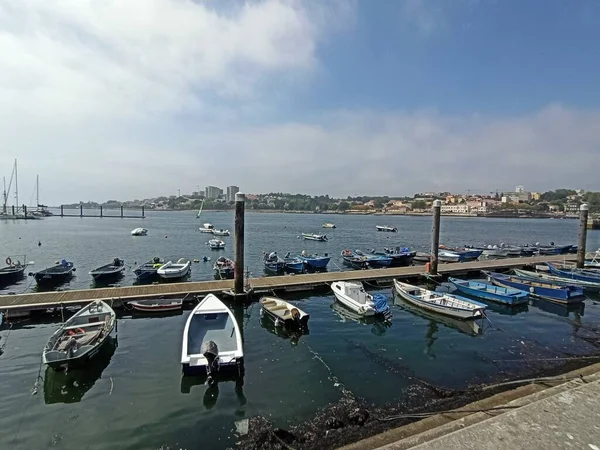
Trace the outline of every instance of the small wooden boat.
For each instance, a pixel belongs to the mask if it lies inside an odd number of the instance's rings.
[[[292,258],[288,257],[287,256],[284,260],[285,266],[285,270],[292,272],[299,273],[304,271],[305,267],[304,261],[301,259],[297,257]]]
[[[568,304],[581,302],[584,300],[583,289],[580,287],[565,285],[560,285],[548,282],[534,281],[524,278],[492,272],[483,272],[488,276],[488,280],[498,286],[514,288],[527,292],[531,295],[551,301]]]
[[[392,259],[391,265],[395,267],[410,266],[412,263],[417,253],[416,251],[412,251],[406,247],[402,248],[398,246],[393,248],[384,248],[384,254]],[[378,252],[374,252],[375,255],[383,254]]]
[[[166,263],[158,257],[154,257],[153,259],[137,267],[134,272],[139,283],[154,281],[158,277],[157,270]]]
[[[263,252],[264,256],[263,257],[263,262],[266,270],[276,273],[282,272],[285,268],[285,260],[281,258],[277,255],[277,252],[273,252],[269,253]]]
[[[157,271],[158,276],[166,280],[179,280],[189,275],[191,271],[191,262],[184,258],[180,258],[176,263],[169,261],[160,267]]]
[[[50,338],[43,351],[43,362],[56,370],[74,366],[79,366],[84,364],[97,353],[108,338],[115,326],[116,316],[112,308],[104,302],[97,300],[84,307],[64,323]]]
[[[519,269],[513,269],[514,274],[518,277],[535,281],[547,282],[558,285],[565,286],[577,286],[585,289],[596,290],[600,289],[600,285],[595,282],[590,282],[567,278],[554,275],[542,272],[536,272]]]
[[[480,257],[483,251],[479,249],[465,248],[449,248],[443,245],[440,245],[438,255],[440,262],[444,256],[450,262],[462,262],[475,260]]]
[[[314,234],[302,233],[302,235],[303,239],[308,240],[319,241],[323,242],[328,240],[327,236],[323,234]]]
[[[377,298],[366,292],[361,282],[347,282],[339,281],[331,284],[332,291],[338,301],[355,312],[362,316],[372,316],[378,314],[384,314],[389,313],[389,306],[384,295],[378,295]]]
[[[225,242],[219,239],[212,239],[208,241],[206,245],[208,245],[211,250],[220,250],[225,248]]]
[[[302,253],[296,257],[303,261],[306,266],[313,269],[319,269],[321,270],[326,268],[331,258],[330,258],[326,252],[323,256],[316,254],[309,255],[306,251],[302,251]]]
[[[230,234],[229,230],[219,229],[213,229],[213,235],[218,236],[230,236]]]
[[[5,267],[0,268],[0,286],[7,286],[16,282],[17,282],[23,278],[24,274],[27,264],[11,257],[7,257],[5,261],[6,265]],[[25,262],[25,258],[23,255],[23,259]]]
[[[220,373],[229,370],[237,370],[240,375],[243,371],[243,350],[241,333],[237,322],[231,310],[213,294],[208,294],[191,312],[187,319],[183,333],[181,362],[184,373],[191,373],[196,372],[205,373],[211,377],[216,376]]]
[[[376,225],[376,229],[377,231],[386,232],[396,232],[399,230],[395,227],[387,226],[383,225],[385,226]]]
[[[54,286],[68,281],[72,276],[75,269],[73,263],[63,259],[59,263],[54,266],[47,268],[35,273],[29,274],[35,278],[36,282],[39,286]]]
[[[214,230],[214,226],[212,224],[208,223],[204,223],[202,227],[199,228],[199,231],[203,233],[207,233],[212,234]]]
[[[333,229],[337,228],[336,227],[336,225],[332,223],[324,223],[322,226],[322,228]]]
[[[557,264],[551,263],[546,263],[549,270],[552,274],[563,278],[577,281],[581,281],[595,283],[600,287],[600,273],[594,270],[584,269],[580,269],[573,267],[562,267]]]
[[[528,303],[529,294],[518,289],[501,287],[485,283],[480,282],[463,280],[455,278],[449,277],[448,280],[451,283],[461,292],[475,297],[493,301],[509,305],[515,305]]]
[[[414,286],[394,279],[394,286],[399,295],[408,302],[423,309],[452,317],[463,320],[468,319],[475,319],[483,317],[484,312],[486,305],[479,302],[462,297],[446,293],[441,293]]]
[[[114,260],[109,264],[96,268],[89,272],[95,281],[108,281],[115,280],[122,276],[125,269],[126,268],[123,260],[118,258],[114,258]]]
[[[148,232],[148,229],[140,227],[131,231],[131,235],[134,236],[146,236]]]
[[[182,309],[183,302],[187,295],[182,298],[169,299],[161,298],[130,301],[127,303],[136,311],[146,313],[160,313],[178,311]]]
[[[367,269],[370,267],[366,256],[357,254],[351,250],[347,249],[342,250],[341,254],[344,264],[356,269]]]
[[[275,326],[284,326],[290,328],[306,328],[310,316],[299,308],[281,299],[273,297],[263,297],[259,300],[262,308],[260,313],[268,316],[275,322]]]
[[[215,262],[213,266],[213,270],[214,270],[219,279],[230,279],[234,277],[234,272],[235,266],[234,261],[230,259],[223,256],[220,256]]]
[[[370,267],[374,268],[385,267],[390,267],[392,264],[393,258],[387,254],[383,253],[368,253],[370,252],[365,253],[360,250],[355,250],[354,253],[355,255],[365,257]]]

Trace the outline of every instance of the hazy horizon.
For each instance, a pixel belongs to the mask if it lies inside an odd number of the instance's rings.
[[[599,71],[600,3],[593,0],[573,2],[466,0],[383,0],[376,2],[365,0],[253,0],[245,1],[135,0],[120,2],[24,0],[0,5],[1,93],[0,176],[10,178],[14,157],[19,161],[19,202],[29,204],[36,178],[40,174],[40,201],[49,204],[152,198],[192,192],[207,185],[238,185],[244,193],[292,192],[339,197],[366,195],[410,196],[423,191],[489,192],[513,190],[517,184],[537,193],[564,187],[598,190],[600,127]]]

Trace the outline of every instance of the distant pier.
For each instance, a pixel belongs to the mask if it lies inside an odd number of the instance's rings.
[[[125,302],[143,298],[162,297],[181,297],[187,294],[202,296],[211,293],[220,294],[233,288],[234,280],[187,282],[93,289],[57,291],[0,296],[0,311],[8,313],[8,317],[30,312],[56,308],[83,305],[95,300],[110,301],[115,307],[119,307]],[[390,283],[394,278],[407,279],[417,279],[427,276],[424,265],[394,268],[362,270],[254,278],[247,280],[254,294],[271,293],[275,291],[291,292],[310,291],[327,286],[334,281],[363,281],[377,283]],[[554,261],[573,262],[577,259],[575,255],[558,256],[548,256],[512,258],[447,264],[440,264],[437,273],[443,277],[469,274],[485,270],[504,270],[527,267]],[[190,296],[188,301],[194,301]]]
[[[59,217],[69,217],[88,218],[92,217],[97,218],[109,218],[132,219],[136,219],[145,218],[145,207],[141,206],[139,215],[126,214],[123,206],[120,207],[120,214],[105,214],[106,208],[100,205],[98,209],[94,208],[93,211],[97,211],[100,213],[96,214],[90,213],[90,209],[86,208],[82,205],[75,209],[68,209],[68,211],[79,211],[77,212],[65,213],[65,206],[61,204],[60,209]],[[110,211],[114,211],[114,209],[107,209]],[[84,210],[86,212],[84,215]]]

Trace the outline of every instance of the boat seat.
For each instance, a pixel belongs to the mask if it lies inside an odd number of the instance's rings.
[[[268,309],[271,311],[276,311],[289,309],[285,306],[281,305],[282,306],[276,306]]]
[[[272,300],[269,300],[265,301],[261,304],[264,306],[276,305],[277,303],[276,301]]]
[[[96,326],[104,324],[104,322],[99,320],[97,321],[88,323],[84,323],[76,325],[69,326],[64,328],[66,330],[74,330],[72,329],[82,328],[82,329],[87,327]]]

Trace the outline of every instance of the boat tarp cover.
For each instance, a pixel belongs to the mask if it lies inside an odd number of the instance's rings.
[[[387,302],[387,297],[383,294],[374,294],[373,296],[374,308],[377,313],[382,313],[388,310],[389,310],[389,306]]]

